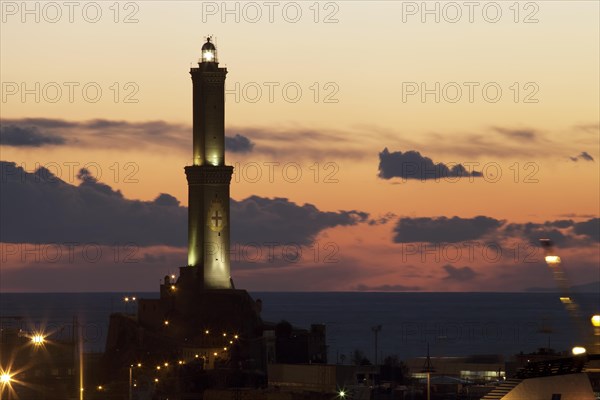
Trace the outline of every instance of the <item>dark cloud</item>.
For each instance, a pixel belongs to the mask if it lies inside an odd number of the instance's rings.
[[[544,225],[563,229],[566,228],[573,226],[573,221],[569,219],[570,220],[562,220],[548,221],[544,223]]]
[[[99,182],[84,169],[79,171],[78,178],[82,181],[78,187],[65,182],[54,176],[51,172],[40,168],[34,173],[29,173],[12,163],[2,162],[2,190],[0,194],[2,205],[0,212],[2,223],[0,231],[3,242],[20,243],[63,243],[67,242],[108,244],[115,243],[135,243],[140,246],[158,245],[181,246],[186,243],[187,233],[185,228],[187,209],[176,205],[166,206],[150,202],[125,199],[119,191],[114,191],[110,186]],[[11,170],[17,172],[9,175],[5,172]]]
[[[579,243],[565,228],[570,228],[574,225],[572,221],[564,220],[559,221],[548,221],[544,223],[515,223],[507,224],[503,230],[503,235],[510,237],[519,237],[528,241],[532,246],[539,246],[539,239],[545,238],[553,241],[558,247],[569,247],[584,243]]]
[[[587,221],[576,223],[574,225],[574,231],[576,234],[583,235],[587,236],[594,241],[600,242],[600,218],[593,218]]]
[[[443,217],[431,218],[427,217],[415,218],[400,218],[394,230],[394,242],[399,243],[423,242],[436,243],[454,243],[478,239],[498,229],[504,222],[487,216],[479,216],[472,218],[461,218],[456,216],[451,218]]]
[[[389,212],[385,214],[374,219],[370,219],[368,223],[370,225],[383,225],[396,218],[397,216],[396,214]]]
[[[393,239],[395,243],[413,243],[417,242],[436,243],[454,243],[471,241],[483,238],[487,241],[493,241],[499,246],[504,240],[515,239],[525,240],[528,244],[537,248],[539,244],[539,239],[544,238],[550,239],[560,248],[586,246],[599,241],[600,231],[600,218],[594,218],[577,223],[570,219],[563,219],[538,223],[529,222],[521,223],[512,223],[485,216],[479,216],[472,218],[461,218],[456,216],[451,218],[441,217],[400,218],[395,226]]]
[[[285,198],[275,198],[271,199],[253,196],[241,201],[231,200],[231,218],[235,223],[232,238],[234,242],[243,243],[257,242],[262,243],[286,241],[301,245],[306,245],[311,243],[319,232],[329,227],[353,225],[366,221],[369,214],[353,210],[349,211],[327,212],[321,211],[311,204],[298,205]]]
[[[594,162],[594,158],[588,153],[584,151],[583,151],[577,156],[573,157],[569,157],[570,160],[574,162],[581,160]]]
[[[234,135],[233,137],[225,136],[225,144],[226,150],[235,153],[248,153],[252,151],[254,147],[254,143],[246,137],[239,134]]]
[[[532,129],[510,129],[499,127],[495,127],[492,129],[499,133],[508,138],[517,140],[522,141],[534,141],[537,137],[537,133]]]
[[[499,237],[506,237],[520,238],[526,240],[533,246],[539,246],[539,239],[546,238],[551,240],[560,248],[587,246],[599,240],[600,218],[591,218],[591,219],[577,223],[570,219],[565,219],[552,221],[548,221],[541,223],[514,223],[506,224],[499,233]]]
[[[22,147],[38,147],[46,145],[62,145],[67,142],[64,138],[50,134],[42,133],[35,127],[21,127],[13,125],[9,125],[7,126],[0,126],[0,144],[5,146]]]
[[[160,193],[154,201],[155,205],[168,206],[179,206],[180,202],[173,196],[169,194],[164,193]]]
[[[471,268],[467,266],[463,267],[455,267],[451,265],[444,265],[442,268],[447,272],[447,276],[442,279],[452,281],[468,281],[474,279],[478,274]]]
[[[385,179],[390,179],[395,177],[399,177],[405,179],[418,179],[422,180],[447,178],[466,177],[482,177],[481,172],[475,171],[469,171],[461,164],[456,164],[451,166],[441,163],[435,164],[430,158],[422,156],[419,152],[415,151],[397,152],[390,152],[386,147],[379,155],[379,177]]]
[[[117,243],[134,243],[139,246],[162,245],[184,247],[187,243],[187,208],[180,206],[178,200],[169,194],[162,193],[153,201],[142,201],[127,199],[121,193],[98,181],[86,169],[81,169],[77,175],[80,181],[79,186],[72,185],[59,179],[49,171],[41,168],[34,173],[30,173],[10,162],[0,162],[2,174],[0,238],[3,243],[61,243],[68,242],[110,244]],[[336,226],[353,225],[367,220],[368,214],[357,211],[324,212],[309,204],[299,205],[282,198],[270,199],[253,196],[241,201],[231,200],[232,238],[240,243],[256,242],[261,243],[281,242],[302,245],[310,244],[321,231]]]
[[[419,291],[423,289],[418,286],[409,286],[405,285],[397,284],[392,285],[388,284],[376,286],[370,286],[363,284],[359,284],[352,290],[361,291],[388,292],[396,292],[415,291]]]

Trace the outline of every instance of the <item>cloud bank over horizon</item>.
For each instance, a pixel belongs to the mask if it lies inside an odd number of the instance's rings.
[[[106,245],[114,243],[134,243],[139,246],[160,246],[187,247],[187,208],[180,205],[177,198],[162,192],[152,201],[139,201],[125,198],[122,193],[97,180],[85,169],[81,169],[77,176],[81,184],[77,186],[64,182],[42,166],[32,174],[14,163],[1,161],[0,165],[3,183],[0,234],[3,242],[12,243],[92,242]],[[321,232],[331,227],[355,225],[367,221],[368,214],[357,210],[330,212],[320,210],[312,204],[299,205],[285,198],[266,198],[258,196],[252,196],[242,200],[231,199],[232,242],[244,243],[253,242],[288,242],[306,246]]]
[[[541,223],[526,222],[522,223],[513,223],[486,216],[477,216],[472,218],[450,217],[442,216],[438,217],[399,217],[393,229],[394,235],[393,239],[394,243],[419,243],[442,244],[476,241],[492,241],[497,243],[512,239],[524,240],[530,244],[537,246],[540,238],[550,238],[556,245],[563,248],[589,246],[600,242],[600,218],[592,217],[584,221],[576,222],[571,219],[548,221]]]

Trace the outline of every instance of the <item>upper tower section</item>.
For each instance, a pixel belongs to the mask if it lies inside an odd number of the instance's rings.
[[[207,38],[201,50],[201,57],[196,68],[191,68],[190,72],[193,83],[193,166],[225,166],[224,136],[225,114],[225,79],[228,69],[219,67],[216,47],[212,42],[211,36]]]

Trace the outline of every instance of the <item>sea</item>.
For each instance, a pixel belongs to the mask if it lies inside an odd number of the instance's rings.
[[[403,359],[426,356],[428,346],[432,357],[499,354],[508,357],[521,352],[528,353],[547,347],[560,351],[567,351],[575,346],[591,341],[592,329],[589,317],[600,312],[600,293],[582,293],[572,296],[579,309],[578,315],[573,315],[566,310],[557,293],[393,293],[371,292],[251,292],[253,299],[259,298],[263,301],[262,319],[271,322],[287,321],[296,327],[309,328],[311,324],[326,324],[329,363],[349,362],[357,349],[372,361],[376,353],[380,361],[391,354]],[[2,293],[0,297],[0,325],[3,330],[11,327],[25,330],[51,332],[54,340],[70,340],[73,324],[80,327],[85,350],[89,352],[102,352],[105,347],[110,313],[118,312],[134,312],[135,303],[131,298],[157,298],[158,293],[17,293]],[[129,303],[123,300],[130,296]]]

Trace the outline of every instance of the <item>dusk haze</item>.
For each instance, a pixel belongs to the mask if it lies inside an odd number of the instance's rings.
[[[600,400],[600,3],[593,1],[426,1],[213,2],[209,1],[22,2],[0,1],[0,37],[0,399],[91,400],[241,399],[459,399]]]

